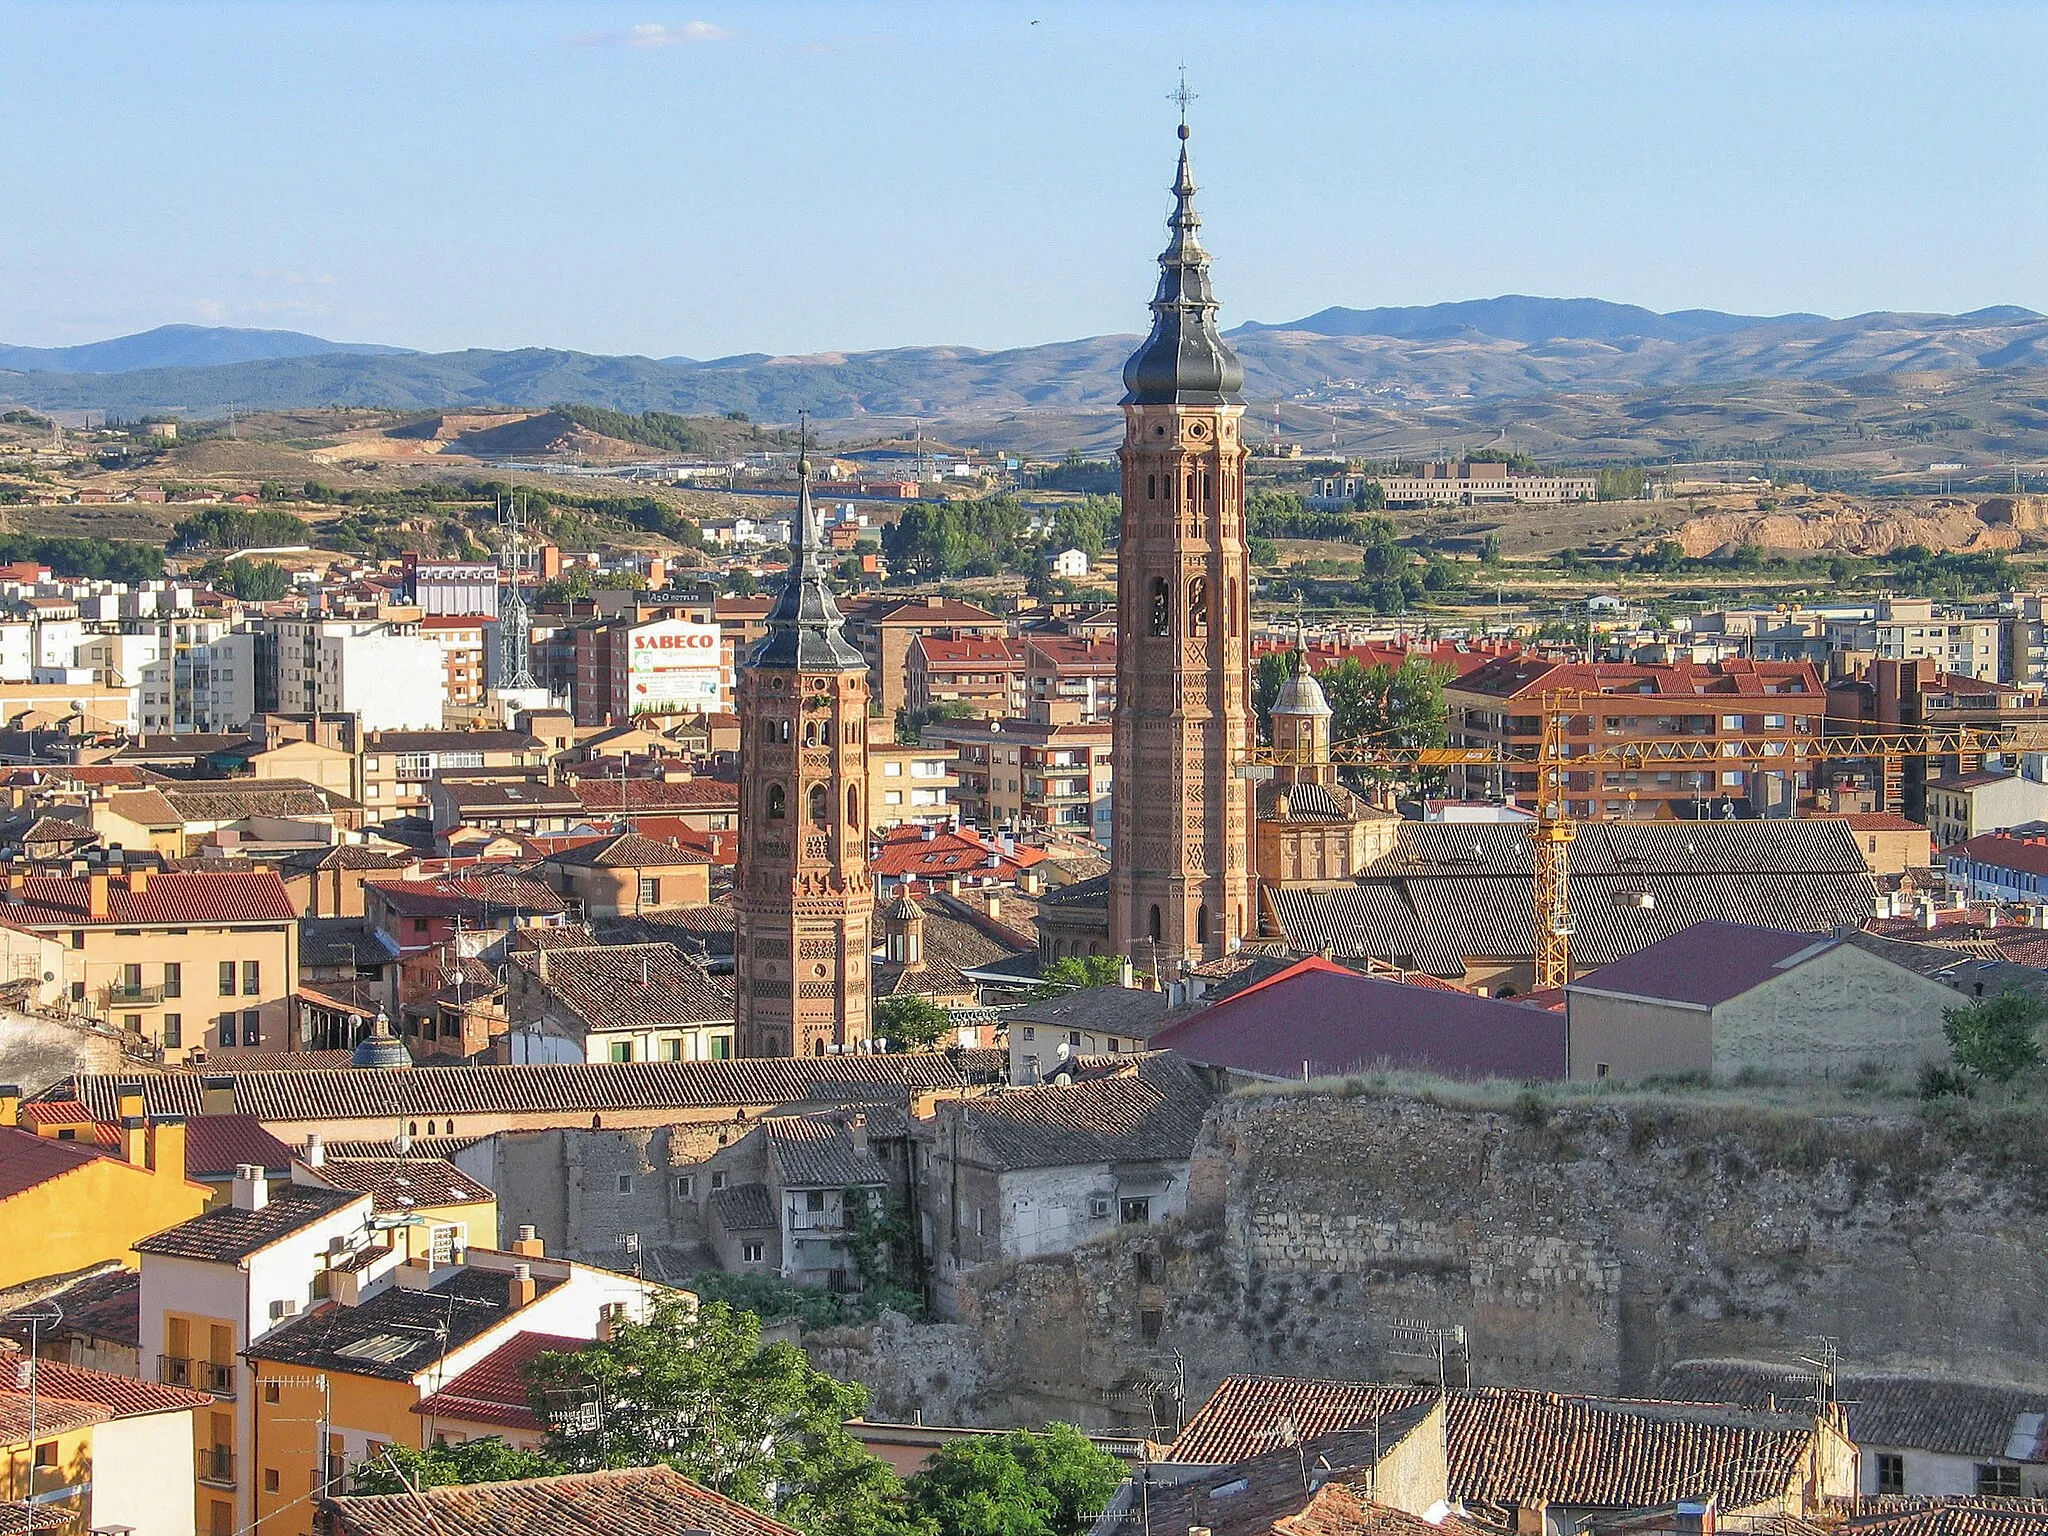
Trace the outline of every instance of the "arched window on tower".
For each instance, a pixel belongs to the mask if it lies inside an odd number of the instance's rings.
[[[1149,910],[1149,935],[1151,940],[1156,943],[1162,939],[1163,935],[1162,910],[1158,905],[1154,903]]]
[[[1205,469],[1201,472],[1202,494],[1202,499],[1205,505],[1213,506],[1214,500],[1213,482],[1209,471]]]
[[[1198,943],[1206,944],[1209,939],[1210,918],[1208,909],[1205,904],[1198,908],[1196,924],[1196,938]]]
[[[1147,475],[1147,500],[1156,500],[1158,493],[1156,473]]]
[[[822,827],[829,824],[830,816],[830,801],[828,791],[823,784],[812,785],[809,795],[809,817],[813,825]]]
[[[767,787],[765,800],[767,820],[780,821],[786,818],[786,792],[780,784],[772,784]]]
[[[806,721],[804,732],[804,746],[813,747],[819,745],[820,726],[816,720]]]
[[[860,827],[859,790],[855,787],[849,787],[846,796],[846,820],[849,827],[856,830]]]
[[[1151,582],[1148,618],[1148,634],[1153,637],[1167,637],[1171,631],[1171,596],[1169,584],[1164,578],[1155,577]]]
[[[1189,582],[1187,615],[1190,635],[1199,637],[1206,636],[1209,626],[1207,581],[1205,576],[1198,575]]]
[[[1234,638],[1239,633],[1239,585],[1236,577],[1228,579],[1226,590],[1227,599],[1226,624],[1226,632]]]

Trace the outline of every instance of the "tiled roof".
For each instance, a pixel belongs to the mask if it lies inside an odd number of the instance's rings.
[[[471,876],[365,881],[365,886],[398,915],[412,917],[453,916],[477,913],[485,909],[529,915],[553,915],[566,910],[561,897],[545,886],[523,876],[499,870]]]
[[[269,1132],[256,1117],[244,1114],[201,1115],[186,1119],[186,1173],[189,1178],[229,1175],[242,1164],[256,1165],[280,1174],[289,1167],[296,1152]]]
[[[10,1199],[98,1160],[101,1154],[92,1142],[62,1141],[15,1127],[0,1127],[0,1200]]]
[[[2048,839],[2035,836],[2020,837],[1999,833],[1984,833],[1940,851],[1944,859],[1963,859],[1989,867],[2035,874],[2048,874]]]
[[[494,1191],[443,1157],[409,1155],[404,1157],[342,1158],[330,1156],[314,1175],[340,1188],[371,1195],[375,1212],[398,1213],[417,1207],[437,1207],[493,1201]]]
[[[1725,1407],[1575,1397],[1511,1388],[1452,1389],[1447,1398],[1447,1456],[1452,1500],[1497,1505],[1561,1504],[1583,1509],[1645,1509],[1693,1498],[1712,1498],[1727,1512],[1750,1507],[1782,1494],[1792,1483],[1815,1433],[1812,1418]],[[1225,1465],[1261,1453],[1283,1432],[1307,1441],[1435,1398],[1434,1388],[1242,1375],[1226,1379],[1184,1427],[1169,1459],[1207,1465]]]
[[[894,880],[911,879],[943,881],[951,877],[984,874],[1003,880],[1014,880],[1019,871],[1044,863],[1048,856],[1041,850],[1020,845],[1009,848],[987,841],[972,832],[924,828],[908,823],[890,829],[872,858],[870,868],[874,875]]]
[[[765,1119],[763,1128],[783,1186],[799,1188],[837,1188],[885,1185],[890,1175],[870,1152],[855,1147],[847,1127],[835,1118],[782,1116]]]
[[[188,1056],[187,1060],[170,1069],[176,1073],[211,1075],[224,1072],[291,1071],[331,1070],[348,1067],[352,1058],[351,1052],[341,1049],[293,1052],[260,1052],[234,1048],[203,1057]]]
[[[264,1208],[253,1212],[228,1205],[213,1208],[178,1225],[140,1240],[134,1245],[137,1252],[209,1262],[232,1263],[250,1255],[361,1200],[366,1220],[370,1204],[356,1191],[322,1189],[294,1183],[272,1194]]]
[[[392,1284],[352,1307],[332,1302],[320,1305],[263,1336],[248,1352],[263,1361],[405,1381],[492,1328],[514,1313],[511,1272],[464,1265],[426,1290]],[[537,1299],[564,1283],[561,1279],[534,1275]]]
[[[574,792],[586,811],[613,811],[672,810],[737,808],[739,787],[730,781],[701,777],[683,780],[627,779],[623,784],[617,779],[592,779],[577,781]]]
[[[210,1394],[45,1359],[38,1359],[36,1369],[39,1396],[95,1404],[107,1410],[110,1417],[119,1418],[215,1406],[217,1400]]]
[[[1909,1449],[1959,1457],[2045,1461],[2042,1415],[2048,1414],[2048,1391],[1907,1374],[1845,1373],[1837,1378],[1837,1398],[1846,1405],[1851,1437],[1866,1448]],[[1659,1383],[1660,1390],[1684,1401],[1729,1403],[1751,1407],[1811,1405],[1815,1388],[1811,1372],[1750,1361],[1704,1360],[1671,1366]]]
[[[700,1486],[665,1465],[508,1482],[440,1487],[413,1494],[339,1497],[321,1500],[339,1536],[572,1536],[638,1536],[642,1533],[708,1532],[710,1536],[799,1536],[791,1528]]]
[[[545,862],[568,866],[606,868],[653,868],[704,864],[710,862],[703,854],[650,839],[631,831],[583,844],[551,854]]]
[[[942,1053],[908,1053],[690,1062],[588,1063],[410,1069],[351,1068],[342,1070],[232,1073],[236,1110],[269,1121],[372,1119],[388,1123],[399,1116],[586,1112],[643,1108],[731,1108],[801,1103],[842,1084],[921,1089],[959,1087],[961,1070]],[[167,1072],[142,1078],[147,1113],[197,1115],[204,1107],[199,1075]],[[112,1116],[121,1075],[87,1075],[71,1080],[78,1096],[104,1118]]]
[[[951,993],[975,989],[963,973],[1011,959],[1027,951],[997,941],[969,922],[934,908],[924,911],[920,961],[915,967],[881,959],[873,965],[873,989],[876,996],[938,992]]]
[[[1937,1497],[1883,1496],[1845,1501],[1844,1517],[1836,1529],[1844,1536],[2048,1536],[2048,1501],[2033,1499],[2005,1500],[1981,1497]]]
[[[892,602],[880,602],[857,615],[856,622],[862,626],[871,627],[887,624],[942,625],[966,623],[1002,626],[1005,622],[1000,616],[974,605],[947,598],[911,597]]]
[[[436,780],[435,787],[453,807],[466,814],[482,810],[527,810],[579,812],[583,804],[574,791],[539,781],[449,780]]]
[[[1505,1002],[1462,992],[1365,976],[1313,956],[1230,997],[1185,1016],[1151,1037],[1152,1047],[1178,1052],[1191,1061],[1274,1079],[1337,1075],[1387,1065],[1465,1078],[1562,1079],[1567,1072],[1567,1027],[1565,1017],[1537,1014]]]
[[[516,955],[513,963],[534,974],[544,991],[574,1012],[591,1029],[679,1027],[728,1022],[734,1018],[734,999],[728,986],[668,944],[652,943],[627,946],[543,950],[532,956]]]
[[[1005,1024],[1012,1028],[1022,1023],[1057,1030],[1116,1035],[1129,1038],[1147,1039],[1187,1009],[1174,1010],[1166,993],[1143,988],[1105,985],[1064,992],[1045,998],[1029,1000],[1005,1011]]]
[[[912,643],[922,651],[927,668],[951,668],[960,667],[1009,669],[1022,666],[1025,654],[1023,642],[1002,636],[970,635],[951,637],[920,635]]]
[[[383,965],[395,959],[396,955],[382,935],[362,917],[306,917],[299,920],[300,965],[309,968],[339,966]]]
[[[712,1191],[709,1200],[711,1210],[723,1229],[730,1232],[773,1230],[780,1225],[776,1209],[765,1184],[750,1182]]]
[[[1711,1008],[1741,995],[1836,947],[1837,941],[1805,933],[1716,920],[1702,920],[1617,961],[1586,974],[1567,986],[1567,992],[1588,992]]]
[[[1191,1153],[1203,1119],[1215,1096],[1186,1063],[1168,1054],[1139,1059],[1125,1074],[1066,1084],[1015,1090],[943,1107],[942,1113],[957,1114],[999,1168],[1061,1167],[1106,1162],[1146,1162],[1186,1159]]]
[[[488,752],[511,753],[537,751],[545,745],[537,737],[518,731],[387,730],[367,733],[364,749],[366,753],[393,752]]]
[[[591,1341],[563,1335],[522,1331],[449,1381],[442,1388],[415,1405],[411,1411],[429,1420],[438,1418],[536,1432],[547,1427],[533,1410],[523,1369],[542,1354],[578,1353]]]
[[[254,816],[323,818],[336,811],[358,808],[357,803],[336,792],[301,780],[236,779],[232,781],[162,782],[154,792],[160,794],[179,820],[186,822],[240,821]]]
[[[1665,701],[1778,698],[1778,693],[1766,694],[1767,685],[1787,693],[1802,692],[1820,706],[1824,694],[1817,669],[1809,662],[1664,663],[1660,664],[1567,662],[1526,655],[1497,659],[1462,676],[1450,685],[1453,689],[1501,698],[1524,698],[1559,690],[1599,695],[1599,702],[1588,701],[1586,709],[1625,705],[1636,696]]]
[[[44,1299],[55,1302],[63,1312],[62,1331],[135,1347],[139,1339],[140,1276],[136,1271],[116,1266],[84,1277],[45,1294]],[[15,1313],[0,1318],[0,1335],[27,1346],[33,1332],[47,1338],[51,1330],[47,1323],[35,1331]]]
[[[166,872],[149,875],[143,892],[133,892],[122,877],[108,878],[108,916],[91,918],[89,877],[32,874],[26,876],[18,905],[10,898],[0,912],[10,923],[29,928],[99,926],[203,925],[295,922],[298,914],[278,874],[269,868],[230,871]]]
[[[0,1390],[0,1444],[19,1445],[27,1442],[31,1423],[35,1424],[37,1437],[69,1433],[110,1419],[115,1416],[102,1404],[37,1395],[33,1403],[30,1394],[10,1389]]]
[[[1841,819],[1854,831],[1901,831],[1924,832],[1928,829],[1923,825],[1895,812],[1854,812],[1842,814]]]

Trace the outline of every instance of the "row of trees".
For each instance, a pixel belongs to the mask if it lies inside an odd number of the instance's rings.
[[[762,1342],[760,1317],[716,1300],[694,1307],[679,1297],[657,1300],[646,1322],[620,1324],[610,1337],[572,1354],[544,1354],[528,1370],[535,1410],[552,1426],[540,1452],[518,1450],[495,1438],[417,1450],[400,1446],[356,1470],[352,1491],[366,1493],[663,1464],[726,1496],[815,1536],[1070,1536],[1085,1530],[1121,1481],[1117,1463],[1071,1426],[973,1439],[944,1447],[913,1478],[901,1480],[844,1428],[868,1403],[865,1389],[819,1372],[796,1344]]]
[[[1016,497],[1005,494],[964,502],[922,503],[908,509],[894,525],[882,529],[883,548],[895,577],[924,580],[1017,573],[1036,576],[1052,553],[1076,547],[1095,559],[1108,547],[1121,514],[1120,500],[1111,496],[1093,496],[1046,511],[1028,510]]]
[[[153,545],[133,541],[9,534],[0,536],[0,562],[33,561],[47,566],[58,576],[136,583],[159,578],[164,574],[164,551]]]

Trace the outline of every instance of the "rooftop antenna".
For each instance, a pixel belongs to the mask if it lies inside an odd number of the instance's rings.
[[[522,498],[500,507],[498,516],[505,531],[499,556],[504,570],[505,592],[499,612],[500,644],[500,691],[538,688],[530,667],[531,622],[521,588],[525,518]]]

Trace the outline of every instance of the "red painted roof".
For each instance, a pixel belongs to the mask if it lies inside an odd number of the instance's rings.
[[[971,635],[956,637],[919,636],[913,643],[921,651],[927,666],[949,666],[1022,667],[1025,649],[1021,642],[1003,637]]]
[[[98,1159],[101,1154],[95,1144],[40,1136],[17,1127],[0,1127],[0,1200],[14,1197]]]
[[[1153,1035],[1150,1048],[1173,1050],[1195,1062],[1278,1079],[1338,1075],[1386,1065],[1466,1078],[1553,1079],[1566,1075],[1566,1029],[1564,1017],[1464,993],[1367,977],[1320,957],[1311,957]]]
[[[1904,831],[1927,832],[1926,826],[1897,813],[1887,812],[1855,812],[1842,814],[1841,818],[1853,829],[1861,831]]]
[[[108,916],[90,918],[89,877],[28,875],[20,892],[21,902],[0,907],[0,917],[25,927],[132,926],[277,922],[295,922],[298,914],[277,871],[267,869],[166,872],[150,875],[142,892],[131,891],[123,877],[108,878]]]
[[[916,824],[904,824],[891,829],[870,862],[871,873],[888,878],[944,881],[956,876],[987,875],[1002,879],[1014,879],[1018,871],[1045,861],[1045,851],[1022,846],[1007,851],[967,831],[938,830],[928,839]]]
[[[522,1331],[419,1402],[410,1410],[427,1418],[441,1418],[539,1432],[547,1427],[532,1410],[523,1368],[544,1353],[574,1353],[590,1345],[590,1339]]]
[[[1839,943],[1825,935],[1715,920],[1702,919],[1626,957],[1588,973],[1566,987],[1568,992],[1595,992],[1710,1008],[1747,992]]]
[[[2048,876],[2048,838],[2017,836],[1987,832],[1941,851],[1944,858],[1964,858],[1974,863],[1996,868]]]
[[[1809,696],[1819,705],[1825,698],[1816,667],[1806,662],[1755,662],[1737,659],[1714,663],[1681,662],[1658,664],[1566,662],[1526,655],[1496,659],[1457,680],[1459,690],[1505,698],[1533,697],[1548,692],[1612,693],[1619,701],[1633,696],[1666,699]]]
[[[575,792],[585,811],[645,811],[738,808],[738,786],[732,782],[705,777],[695,777],[685,780],[626,779],[587,779],[576,782]]]

